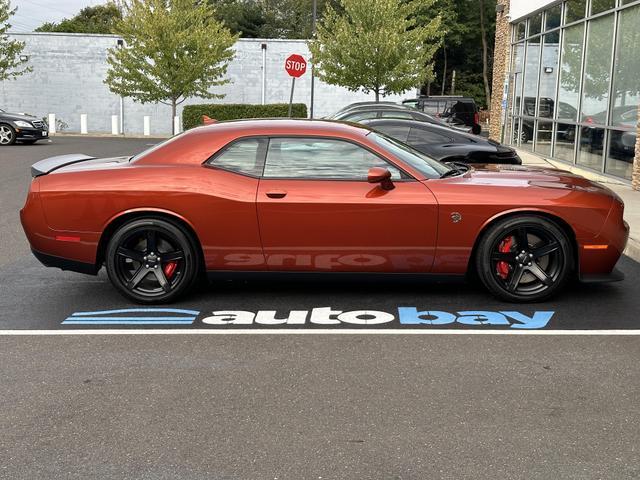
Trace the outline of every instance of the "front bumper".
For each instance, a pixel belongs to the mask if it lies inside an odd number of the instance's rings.
[[[16,140],[41,140],[49,138],[48,129],[44,128],[30,128],[16,127]]]

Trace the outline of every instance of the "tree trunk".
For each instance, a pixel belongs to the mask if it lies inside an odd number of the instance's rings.
[[[175,121],[177,106],[177,99],[173,98],[171,106],[172,106],[172,118],[171,116],[172,129],[173,135],[175,135],[179,132],[176,131]]]
[[[447,54],[446,45],[443,41],[443,43],[444,63],[441,90],[441,95],[445,94],[446,81],[447,63]]]
[[[374,89],[375,95],[375,99],[376,103],[379,102],[379,95],[380,91],[379,87],[377,87]]]
[[[482,53],[483,65],[483,77],[486,99],[486,104],[487,106],[491,105],[491,94],[488,77],[488,47],[487,43],[485,23],[484,18],[484,0],[479,0],[480,10],[480,22],[482,43],[483,49]]]

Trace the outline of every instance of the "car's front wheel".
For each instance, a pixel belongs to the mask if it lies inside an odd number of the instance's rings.
[[[198,274],[198,258],[195,244],[187,232],[172,222],[156,218],[145,218],[131,221],[120,227],[111,238],[108,244],[106,254],[106,265],[108,276],[114,287],[126,297],[139,303],[152,304],[172,302],[192,286]]]
[[[476,267],[478,275],[486,288],[497,297],[503,300],[514,302],[531,302],[540,301],[548,298],[561,289],[570,277],[573,269],[573,258],[572,245],[565,232],[552,221],[542,217],[532,216],[511,217],[501,221],[489,228],[480,241],[476,254]]]
[[[5,146],[14,144],[16,140],[16,134],[14,129],[10,125],[4,124],[0,124],[0,146]]]

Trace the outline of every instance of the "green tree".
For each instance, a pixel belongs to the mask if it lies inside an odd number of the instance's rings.
[[[115,3],[110,2],[104,5],[91,6],[84,8],[76,15],[70,19],[64,19],[58,23],[46,22],[34,31],[41,32],[56,32],[79,33],[109,34],[114,32],[115,24],[122,18],[120,10]]]
[[[309,45],[318,76],[327,83],[342,86],[354,91],[361,88],[366,92],[374,92],[377,102],[381,94],[401,93],[413,87],[417,87],[433,77],[432,59],[440,44],[442,33],[440,29],[441,18],[437,15],[420,23],[415,20],[421,9],[431,6],[436,0],[375,0],[342,0],[341,5],[343,12],[339,13],[329,5],[323,19],[318,25],[316,37]]]
[[[142,103],[159,102],[172,106],[172,118],[176,115],[177,106],[189,97],[195,96],[208,99],[221,98],[222,95],[211,93],[210,89],[228,82],[224,77],[229,62],[234,56],[233,45],[237,39],[223,24],[214,17],[214,10],[208,3],[191,0],[123,0],[123,17],[114,30],[125,40],[122,48],[110,48],[107,60],[110,66],[105,82],[113,93],[131,98]]]
[[[237,33],[244,38],[257,38],[262,37],[262,31],[266,22],[264,11],[262,5],[255,0],[209,0],[215,9],[217,19],[223,22],[232,32]]]
[[[25,46],[24,42],[9,39],[7,33],[11,26],[9,22],[10,17],[16,12],[16,8],[12,9],[9,0],[0,0],[0,82],[8,79],[17,77],[25,73],[32,71],[31,67],[25,66],[26,60],[22,60],[20,56]]]

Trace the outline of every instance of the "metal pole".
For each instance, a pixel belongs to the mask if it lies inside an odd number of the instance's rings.
[[[311,80],[310,103],[310,118],[313,119],[314,117],[314,63],[312,63],[311,68]],[[315,36],[316,25],[317,7],[317,0],[313,0],[312,5],[312,29],[311,34],[312,40]]]
[[[261,100],[261,104],[264,105],[266,101],[266,56],[267,46],[266,42],[261,44],[262,54],[262,83]]]
[[[289,106],[288,111],[288,117],[292,118],[292,104],[294,91],[295,81],[295,77],[292,77],[292,82],[291,89]]]

